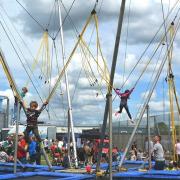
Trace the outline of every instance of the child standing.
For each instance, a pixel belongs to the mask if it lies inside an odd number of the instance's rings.
[[[38,125],[37,127],[38,117],[39,117],[41,113],[45,108],[48,103],[46,102],[43,103],[42,107],[38,110],[37,111],[38,105],[39,104],[35,101],[31,101],[30,103],[30,107],[28,108],[27,109],[23,103],[22,104],[23,108],[24,107],[27,119],[27,126],[24,132],[26,141],[29,142],[29,134],[32,130],[32,132],[35,136],[37,140],[37,141],[41,142],[41,138],[38,131]]]
[[[127,101],[128,100],[131,93],[133,92],[134,88],[130,89],[132,90],[125,90],[123,94],[122,92],[121,94],[120,89],[114,89],[114,91],[115,91],[117,95],[119,95],[121,99],[120,105],[119,109],[120,108],[118,112],[117,111],[115,115],[117,115],[117,114],[122,112],[122,111],[124,107],[128,115],[128,117],[129,117],[131,122],[134,123],[134,121],[133,121],[130,113],[129,110],[128,106]]]

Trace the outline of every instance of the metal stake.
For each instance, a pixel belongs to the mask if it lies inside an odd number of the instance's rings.
[[[100,169],[100,162],[102,154],[102,150],[105,134],[107,122],[108,113],[109,109],[109,98],[107,97],[111,96],[112,88],[114,79],[114,75],[116,67],[116,63],[118,54],[119,46],[120,39],[122,26],[124,14],[125,4],[126,0],[122,0],[120,9],[120,13],[118,22],[118,26],[116,36],[115,46],[114,49],[112,65],[111,69],[110,84],[107,95],[106,96],[106,102],[104,115],[103,124],[101,130],[101,137],[100,146],[98,154],[97,161],[96,171],[99,171]]]
[[[110,95],[108,96],[109,100],[109,179],[112,180],[112,95]]]
[[[72,117],[72,110],[70,96],[69,90],[69,86],[67,74],[66,68],[64,71],[65,73],[65,78],[66,86],[67,94],[68,104],[69,108],[68,106],[69,116],[68,115],[70,122],[71,123],[67,123],[71,125],[71,132],[73,144],[73,149],[75,162],[75,166],[76,168],[78,167],[77,154],[76,147],[76,143],[74,131],[74,125]],[[61,38],[61,40],[62,53],[63,61],[63,65],[65,65],[65,55],[64,40],[63,32],[62,21],[61,13],[60,0],[58,2],[59,19],[60,30]],[[68,128],[70,128],[69,126]]]
[[[151,163],[151,157],[150,144],[151,139],[150,138],[150,129],[149,116],[149,105],[146,106],[147,110],[147,121],[148,135],[148,155],[149,159],[148,160],[149,164],[149,168],[150,170],[152,166]]]
[[[18,101],[17,106],[17,112],[16,127],[15,141],[15,145],[14,160],[14,173],[17,173],[17,155],[18,141],[18,136],[19,128],[20,116],[19,112],[20,114],[20,105]]]

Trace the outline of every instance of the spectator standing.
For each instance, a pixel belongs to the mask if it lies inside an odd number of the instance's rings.
[[[177,164],[179,168],[180,166],[180,142],[178,138],[175,145],[176,154],[177,158]]]
[[[44,144],[44,148],[47,153],[48,151],[48,147],[49,145],[48,138],[46,137],[43,142]]]
[[[163,170],[165,165],[164,152],[163,148],[160,142],[161,141],[161,137],[158,135],[157,134],[154,138],[154,145],[152,153],[154,153],[155,165],[154,169],[155,168],[157,170]]]
[[[58,143],[58,148],[62,149],[64,143],[61,138]]]

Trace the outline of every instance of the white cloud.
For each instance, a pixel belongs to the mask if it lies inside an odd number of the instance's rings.
[[[0,96],[7,96],[9,99],[10,105],[12,106],[14,102],[14,96],[11,89],[8,89],[4,91],[0,91]]]
[[[163,112],[165,110],[166,112],[169,108],[169,102],[168,101],[162,102],[164,101],[150,101],[149,106],[150,106],[150,110],[154,112]],[[167,109],[164,109],[164,105],[165,107]]]
[[[154,35],[154,34],[163,20],[162,16],[160,0],[135,0],[137,1],[132,1],[131,8],[127,54],[125,66],[125,74],[123,74],[123,68],[124,64],[123,59],[123,54],[125,47],[125,41],[127,26],[128,1],[126,5],[125,19],[124,19],[121,42],[114,81],[114,87],[120,87],[131,71],[146,46]],[[80,55],[79,49],[74,55],[70,64],[67,69],[68,73],[68,77],[71,97],[76,87],[76,91],[73,100],[73,115],[75,120],[79,123],[85,124],[93,122],[94,123],[102,121],[105,103],[104,98],[100,93],[98,85],[91,86],[83,70],[77,83],[78,76],[82,66],[81,53]],[[120,2],[118,1],[107,0],[107,1],[103,3],[101,12],[99,16],[99,33],[104,55],[107,59],[107,63],[110,68],[112,58],[117,24],[117,20],[119,13]],[[16,26],[34,54],[36,54],[39,44],[39,37],[42,36],[42,31],[23,10],[18,4],[9,0],[5,2],[1,0],[15,22],[15,27]],[[9,43],[2,32],[0,36],[2,47],[13,75],[19,87],[23,87],[26,81],[27,77]],[[63,76],[61,84],[63,95],[59,95],[61,91],[59,86],[56,93],[50,103],[51,107],[50,111],[52,116],[51,123],[57,123],[64,122],[64,107],[67,112],[67,101],[65,84]],[[136,113],[138,104],[141,104],[140,99],[143,99],[145,94],[144,89],[149,81],[152,73],[156,64],[157,55],[154,60],[140,80],[132,97],[130,105],[132,113]],[[44,1],[40,0],[32,4],[30,0],[22,2],[25,6],[43,25],[47,24],[50,8],[54,4],[49,0]],[[86,2],[86,1],[76,1],[70,14],[79,32],[80,31],[93,6],[95,1]],[[137,80],[150,57],[152,51],[156,43],[152,43],[152,45],[126,83],[124,88],[131,88]],[[64,27],[64,36],[66,52],[67,59],[75,42],[72,24],[67,20]],[[175,77],[179,77],[179,52],[178,48],[179,44],[178,40],[175,41],[174,50],[175,55],[173,57],[174,68]],[[154,111],[162,110],[162,103],[157,92],[154,92],[151,99],[151,109]],[[0,71],[2,88],[1,93],[10,97],[12,106],[13,105],[14,99],[11,90],[7,90],[7,84],[5,88],[5,78]],[[24,99],[28,102],[33,99],[37,100],[41,104],[37,95],[31,85],[29,90],[30,94]],[[45,93],[44,97],[48,96],[48,86],[41,83],[38,89],[42,95],[41,88]],[[54,62],[53,67],[54,71],[51,86],[52,88],[57,79],[56,66]],[[97,65],[90,59],[92,68],[96,76],[100,79],[97,72]],[[89,37],[91,33],[92,25],[91,25],[86,34],[85,38],[89,43]],[[95,38],[92,41],[91,46],[96,57]],[[115,107],[112,112],[118,111],[119,100],[113,103]],[[43,113],[40,118],[48,122],[47,113]],[[167,11],[169,0],[163,1],[165,11]],[[65,6],[69,9],[71,1],[64,1]],[[158,42],[164,30],[163,28],[155,41]],[[58,58],[60,54],[59,39],[57,42]],[[104,82],[102,89],[104,96],[106,92],[106,86]],[[51,33],[57,30],[57,27],[51,27],[50,30]],[[25,53],[31,65],[32,63],[32,59]],[[59,60],[61,69],[62,69],[62,58],[57,59]],[[21,45],[23,52],[28,51]],[[174,17],[176,11],[174,11],[170,18]],[[172,7],[175,0],[170,1]],[[123,111],[123,116],[127,116],[126,112]],[[96,115],[95,111],[98,111],[98,118]],[[19,44],[21,44],[19,38],[17,38]],[[131,108],[132,104],[136,108]],[[15,34],[13,29],[11,28],[12,32]],[[38,75],[38,69],[35,75]],[[100,94],[96,97],[97,92]],[[65,15],[63,10],[63,17]],[[56,114],[54,116],[53,110]],[[178,33],[178,39],[180,36]],[[159,62],[157,66],[159,68]],[[99,6],[101,2],[99,1]]]

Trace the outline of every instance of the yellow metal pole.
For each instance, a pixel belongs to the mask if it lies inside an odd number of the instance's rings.
[[[170,107],[170,118],[171,122],[172,134],[172,138],[173,152],[173,161],[177,160],[176,159],[175,154],[175,130],[174,115],[174,111],[173,98],[172,83],[172,79],[170,78],[168,79],[169,93]]]
[[[9,82],[10,86],[13,91],[15,97],[17,97],[19,101],[22,101],[22,99],[16,85],[12,76],[9,69],[8,65],[5,60],[5,58],[3,54],[1,48],[0,51],[0,61],[2,65],[4,71],[6,75]]]
[[[168,79],[169,93],[170,109],[170,116],[172,132],[172,142],[173,148],[172,146],[173,151],[172,155],[173,157],[173,161],[176,161],[176,151],[175,147],[176,139],[176,132],[174,116],[174,104],[173,97],[174,99],[173,94],[174,93],[173,82],[172,65],[171,67],[172,59],[173,47],[173,43],[172,45],[168,52]],[[174,23],[171,23],[170,30],[170,40],[172,40],[174,35]]]

